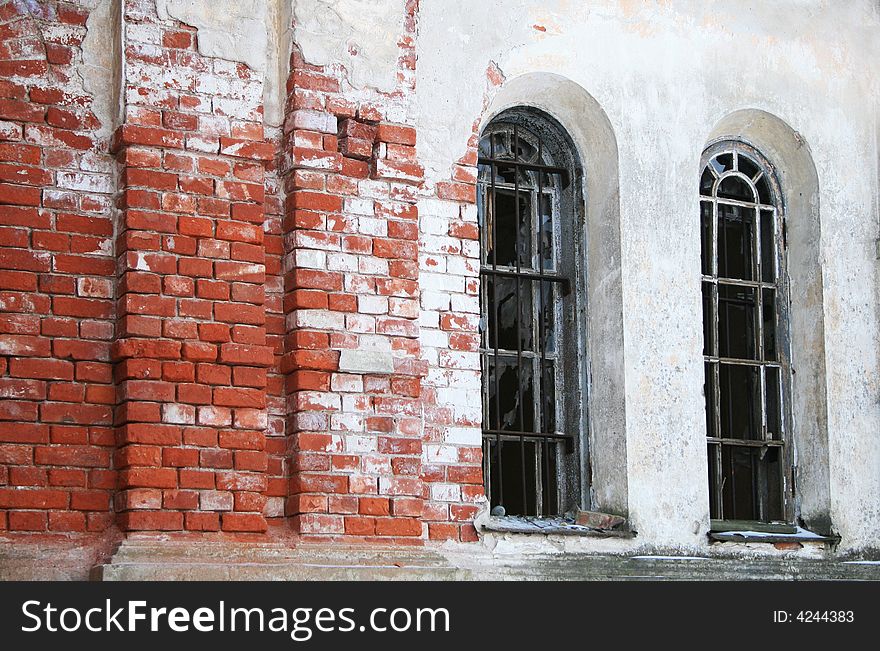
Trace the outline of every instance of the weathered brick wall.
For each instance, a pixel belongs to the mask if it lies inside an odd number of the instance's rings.
[[[345,71],[338,66],[318,67],[307,64],[296,51],[292,56],[284,140],[284,180],[287,197],[285,220],[285,304],[287,340],[284,370],[287,374],[287,429],[291,454],[288,510],[294,525],[302,534],[349,534],[361,537],[422,538],[425,485],[422,475],[422,425],[421,378],[425,371],[418,339],[417,191],[423,177],[415,155],[416,136],[400,101],[413,89],[415,14],[418,5],[412,1],[401,24],[398,88],[390,95],[375,93],[366,99],[347,90]]]
[[[100,531],[110,523],[110,500],[116,482],[110,459],[114,445],[112,421],[115,398],[110,352],[113,335],[115,273],[112,210],[115,171],[104,140],[97,138],[99,124],[78,72],[88,11],[76,3],[48,1],[37,3],[5,2],[0,5],[0,528],[12,531]]]
[[[120,222],[117,240],[117,341],[114,348],[118,386],[117,421],[119,488],[115,503],[123,529],[258,531],[265,530],[267,369],[274,361],[266,341],[264,215],[264,164],[274,156],[273,145],[264,139],[262,120],[262,85],[245,65],[197,54],[195,30],[158,21],[152,2],[125,1],[125,121],[114,142],[120,167]]]
[[[0,528],[18,531],[100,531],[114,522],[124,531],[264,532],[273,521],[306,536],[337,536],[408,543],[429,539],[474,540],[471,520],[482,492],[480,473],[478,319],[474,139],[448,182],[427,188],[417,158],[417,135],[408,99],[414,90],[418,2],[410,0],[400,21],[395,88],[389,92],[353,86],[343,65],[312,66],[293,45],[281,127],[264,121],[264,72],[200,52],[196,27],[158,16],[154,0],[122,0],[121,110],[116,125],[97,119],[78,70],[90,2],[5,2],[0,11],[0,138],[0,508]]]

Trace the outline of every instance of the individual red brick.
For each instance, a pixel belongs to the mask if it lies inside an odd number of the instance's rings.
[[[145,530],[154,531],[170,531],[183,530],[184,514],[180,512],[170,511],[128,511],[119,515],[119,522],[121,529],[129,531]]]
[[[412,518],[376,518],[376,535],[383,536],[400,536],[405,537],[422,535],[422,525],[420,520]]]
[[[8,514],[8,528],[12,531],[45,531],[47,527],[47,513],[38,511],[10,511]]]
[[[187,512],[185,515],[185,529],[192,531],[219,531],[220,527],[220,514],[215,512]]]
[[[252,532],[264,532],[267,528],[267,524],[265,518],[258,514],[244,513],[226,512],[221,515],[221,527],[223,531]]]

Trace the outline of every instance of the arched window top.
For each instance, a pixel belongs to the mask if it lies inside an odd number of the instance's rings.
[[[764,208],[781,209],[781,194],[771,165],[758,151],[745,143],[734,141],[723,141],[707,149],[703,157],[703,164],[700,185],[700,194],[705,197],[712,197],[717,199],[743,202]]]
[[[563,190],[568,187],[573,172],[579,168],[574,146],[565,130],[554,118],[536,109],[518,107],[503,111],[486,126],[479,142],[479,157],[484,164],[492,161],[499,163],[509,162],[517,164],[526,174],[516,181],[532,185],[539,183],[549,188],[561,182]],[[513,169],[496,166],[496,171],[503,175],[495,181],[515,183],[513,177],[505,178],[504,173]],[[484,165],[479,170],[484,174],[488,173],[492,167]]]

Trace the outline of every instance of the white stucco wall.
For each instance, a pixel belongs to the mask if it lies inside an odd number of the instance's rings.
[[[880,523],[880,433],[877,286],[878,191],[877,152],[880,34],[877,3],[788,0],[773,3],[672,0],[660,3],[614,0],[584,2],[511,0],[489,3],[427,0],[420,9],[416,100],[412,111],[419,130],[419,155],[430,183],[449,178],[452,164],[465,152],[465,144],[485,99],[487,66],[493,61],[508,80],[528,73],[551,72],[576,82],[598,101],[613,126],[619,150],[628,494],[630,518],[642,541],[662,546],[702,547],[708,522],[700,296],[697,180],[700,155],[713,128],[725,115],[742,108],[760,109],[778,117],[802,135],[813,156],[819,179],[825,336],[832,523],[846,548],[872,548]],[[552,112],[554,98],[542,102]]]

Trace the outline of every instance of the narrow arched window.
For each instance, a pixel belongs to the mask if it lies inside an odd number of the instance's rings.
[[[727,141],[712,146],[704,153],[700,188],[706,417],[707,423],[710,510],[713,520],[780,521],[790,519],[789,494],[790,445],[787,436],[789,377],[784,215],[779,187],[770,164],[759,152],[744,143]]]
[[[580,499],[582,427],[581,354],[577,341],[578,274],[583,262],[577,254],[580,244],[575,153],[566,134],[552,118],[535,110],[511,109],[501,114],[484,129],[479,146],[478,202],[481,231],[481,250],[483,450],[485,488],[495,515],[557,516],[578,507]]]

